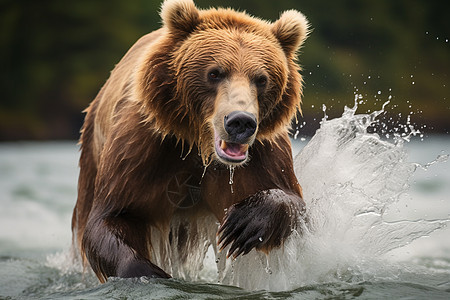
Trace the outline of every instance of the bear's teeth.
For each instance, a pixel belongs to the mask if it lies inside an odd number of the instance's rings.
[[[225,150],[227,147],[227,145],[225,141],[223,140],[222,139],[221,144],[220,146],[222,150]]]

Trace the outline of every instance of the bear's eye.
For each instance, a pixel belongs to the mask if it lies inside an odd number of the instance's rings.
[[[216,82],[220,81],[223,77],[223,73],[218,69],[213,69],[208,72],[208,80],[212,82]]]
[[[257,87],[259,88],[263,88],[266,87],[268,79],[267,78],[265,75],[260,75],[262,76],[257,77],[255,82]]]

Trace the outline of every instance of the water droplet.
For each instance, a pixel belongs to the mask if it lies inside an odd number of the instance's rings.
[[[235,167],[233,166],[229,166],[230,174],[229,180],[229,184],[231,185],[233,184],[233,180]]]
[[[230,174],[229,180],[229,184],[231,189],[231,193],[234,193],[233,186],[234,175],[235,167],[233,166],[229,166]]]
[[[326,105],[324,104],[322,104],[322,109],[324,113],[324,115],[323,120],[327,120],[328,118],[327,114],[326,113]]]

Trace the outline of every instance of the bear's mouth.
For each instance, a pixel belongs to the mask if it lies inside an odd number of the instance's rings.
[[[227,163],[234,163],[234,164],[243,162],[247,159],[248,155],[249,144],[243,144],[225,141],[225,140],[216,135],[215,140],[215,149],[216,153],[219,158]]]

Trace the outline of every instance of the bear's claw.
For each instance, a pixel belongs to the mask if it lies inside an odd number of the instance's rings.
[[[303,202],[300,197],[286,194],[280,190],[270,190],[260,192],[232,206],[227,213],[221,226],[218,232],[218,244],[221,251],[228,246],[230,247],[226,256],[235,258],[240,255],[244,255],[250,252],[253,248],[267,253],[272,249],[280,246],[290,234],[296,224],[296,220],[299,216],[299,212],[303,209]],[[297,197],[300,201],[295,201]]]
[[[227,258],[231,257],[235,258],[241,254],[247,254],[251,249],[256,248],[263,242],[263,238],[257,236],[262,236],[264,231],[261,227],[258,231],[255,225],[249,224],[251,220],[241,218],[240,213],[236,211],[234,214],[230,213],[223,225],[219,230],[219,234],[220,236],[218,242],[221,251],[229,245],[230,247],[227,254]]]

